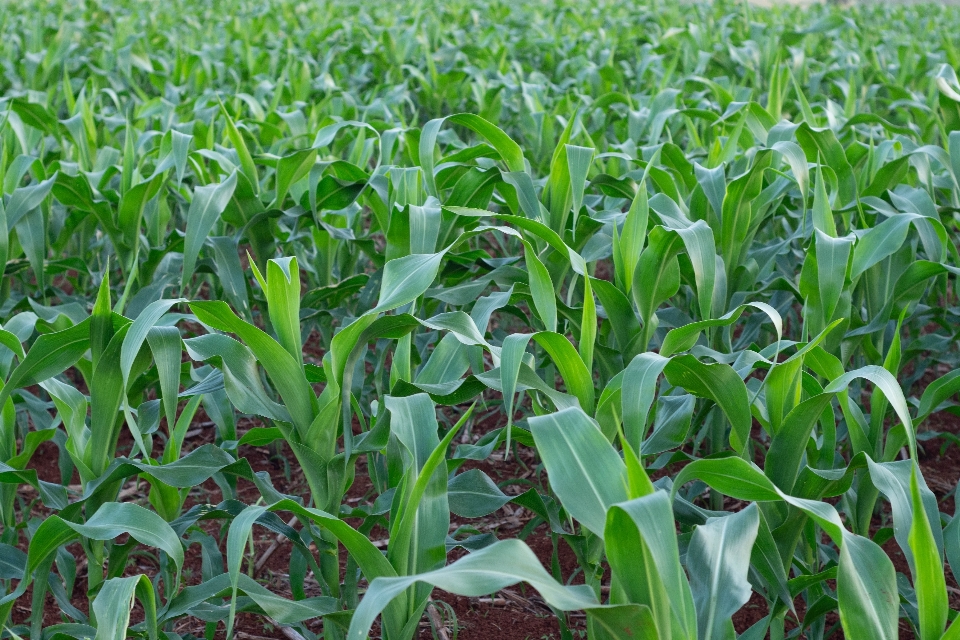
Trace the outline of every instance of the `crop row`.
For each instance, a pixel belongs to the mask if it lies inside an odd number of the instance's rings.
[[[209,639],[248,611],[308,638],[364,640],[375,625],[386,640],[414,638],[435,588],[473,598],[526,582],[556,615],[562,638],[682,640],[814,637],[960,639],[951,569],[960,563],[960,531],[947,490],[922,474],[957,436],[932,429],[956,415],[960,183],[960,56],[951,42],[960,18],[953,8],[760,9],[738,4],[629,6],[450,2],[395,8],[274,0],[223,7],[218,3],[25,3],[0,18],[0,265],[0,618],[6,638],[191,638],[180,623],[199,619]],[[253,537],[264,529],[292,550],[281,590],[257,581]],[[247,454],[258,446],[285,453],[303,485],[295,490],[251,464]],[[520,539],[486,533],[480,526],[505,505],[523,516]],[[536,478],[495,482],[480,466],[511,462],[536,464]],[[764,606],[762,620],[735,628],[734,616],[752,598]],[[579,566],[576,581],[559,571],[558,545],[571,549]],[[527,542],[549,536],[554,552],[547,569]]]

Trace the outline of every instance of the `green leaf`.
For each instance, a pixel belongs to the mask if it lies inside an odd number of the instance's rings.
[[[604,280],[591,278],[591,288],[596,293],[616,340],[624,361],[631,360],[639,349],[637,345],[641,331],[641,326],[634,311],[630,300],[613,284]]]
[[[820,300],[823,314],[822,318],[824,325],[832,320],[843,291],[845,281],[853,243],[853,238],[832,238],[817,229],[816,234],[816,258]]]
[[[670,360],[655,353],[644,353],[636,356],[628,365],[623,374],[622,387],[622,404],[624,435],[630,446],[636,451],[640,451],[642,442],[645,436],[647,419],[656,393],[658,378]]]
[[[184,243],[184,258],[181,282],[181,290],[185,289],[189,280],[193,277],[196,263],[200,250],[214,226],[217,220],[226,208],[232,198],[237,185],[237,174],[235,170],[227,179],[222,182],[196,188],[186,216],[186,227]]]
[[[449,525],[446,470],[442,463],[457,428],[448,432],[442,442],[438,437],[435,405],[425,393],[401,398],[386,396],[385,404],[391,416],[391,430],[403,448],[404,480],[399,488],[391,524],[391,544],[388,550],[388,559],[400,575],[408,575],[433,569],[443,564],[446,553],[445,541]],[[426,597],[427,593],[417,593],[416,602]]]
[[[619,246],[615,250],[622,266],[620,279],[624,293],[629,295],[633,284],[633,278],[646,238],[649,215],[649,208],[645,181],[641,181],[638,189],[625,218],[622,232],[619,236]]]
[[[236,126],[233,120],[228,113],[221,102],[221,112],[225,119],[227,135],[234,147],[239,157],[241,170],[253,188],[255,194],[259,192],[259,177],[251,154],[242,135]]]
[[[603,537],[606,524],[606,513],[609,506],[627,500],[628,496],[627,470],[622,460],[603,435],[598,426],[581,409],[573,408],[546,415],[531,417],[528,422],[540,455],[551,479],[551,485],[570,514],[594,534]]]
[[[679,237],[664,230],[663,227],[657,226],[649,234],[647,248],[641,253],[634,276],[631,290],[643,324],[640,348],[645,350],[651,339],[658,323],[655,313],[660,305],[678,292],[680,285],[680,272],[677,257]]]
[[[835,393],[843,391],[854,379],[864,379],[870,382],[881,392],[893,408],[905,428],[910,451],[911,459],[917,460],[916,437],[911,417],[901,388],[895,377],[883,367],[871,365],[846,373],[831,381],[823,391],[827,393]],[[875,438],[879,438],[879,434],[874,434]]]
[[[130,326],[122,343],[119,363],[123,378],[123,387],[127,388],[129,384],[129,377],[134,364],[149,333],[168,310],[183,299],[174,299],[172,300],[158,300],[147,306]]]
[[[829,237],[836,238],[837,234],[836,225],[830,205],[829,198],[827,193],[822,171],[822,165],[818,163],[817,167],[816,182],[812,212],[813,228]]]
[[[723,200],[721,218],[720,243],[721,254],[728,270],[728,274],[732,274],[734,269],[741,264],[741,258],[750,242],[752,234],[756,227],[759,214],[755,209],[755,202],[761,194],[764,176],[772,161],[774,155],[768,150],[761,150],[755,155],[750,170],[729,183]],[[703,313],[703,319],[710,319],[710,313]],[[709,239],[713,240],[712,230]]]
[[[122,405],[126,390],[121,363],[122,355],[122,347],[131,325],[127,324],[115,333],[103,353],[94,372],[90,385],[91,408],[90,469],[95,475],[99,475],[105,471],[110,461],[114,457],[119,435],[118,413]],[[144,456],[148,455],[143,438],[138,429],[131,424],[129,429],[140,453]]]
[[[117,214],[117,223],[123,234],[125,242],[128,248],[134,248],[137,242],[141,228],[144,210],[148,203],[158,192],[162,183],[163,175],[157,175],[153,178],[135,185],[124,193],[121,198]],[[131,134],[128,139],[133,139]]]
[[[500,353],[500,366],[501,388],[506,405],[507,425],[507,431],[505,451],[510,452],[510,442],[513,419],[516,387],[521,365],[531,334],[510,334],[504,338]]]
[[[730,637],[729,631],[732,624],[732,617],[749,599],[753,589],[747,579],[753,545],[757,535],[759,523],[759,510],[754,503],[737,513],[720,518],[709,518],[706,523],[695,529],[687,552],[686,563],[690,573],[690,587],[697,612],[698,639],[711,640]]]
[[[83,524],[78,524],[67,522],[68,526],[81,535],[96,540],[109,540],[126,533],[145,545],[161,549],[174,561],[177,569],[176,580],[179,580],[179,571],[184,561],[183,547],[179,538],[170,526],[155,513],[133,503],[108,502],[99,508],[96,513]]]
[[[14,390],[32,385],[48,379],[62,372],[77,362],[90,346],[90,319],[64,330],[42,335],[35,341],[26,356],[12,372],[0,394],[0,406]]]
[[[254,523],[266,512],[266,507],[259,505],[250,505],[232,520],[228,534],[226,553],[232,592],[230,603],[230,611],[226,629],[226,637],[233,637],[232,631],[235,620],[237,595],[241,568]]]
[[[459,516],[467,518],[476,518],[488,515],[499,509],[511,499],[499,489],[487,475],[478,469],[471,469],[456,476],[449,482],[447,491],[451,511]]]
[[[377,305],[370,313],[375,314],[391,310],[414,301],[430,287],[436,278],[445,251],[433,254],[413,254],[389,261],[384,268],[380,298]]]
[[[949,610],[943,562],[921,496],[917,477],[919,472],[915,464],[912,464],[910,488],[913,516],[909,537],[909,545],[913,553],[914,575],[914,584],[920,621],[920,640],[939,639],[943,634],[947,622]]]
[[[937,557],[938,565],[942,564],[944,538],[939,525],[939,509],[936,496],[926,485],[921,476],[915,477],[914,462],[909,460],[876,463],[872,459],[866,458],[872,483],[890,503],[894,521],[894,534],[912,574],[915,580],[919,579],[917,560],[914,556],[916,546],[910,541],[920,515],[915,512],[915,504],[913,498],[914,484],[927,520],[931,523],[929,533],[933,551]],[[922,552],[926,554],[929,550],[923,548]],[[933,528],[934,521],[938,525]]]
[[[578,218],[580,212],[587,175],[593,160],[595,149],[591,147],[583,147],[571,145],[565,145],[566,154],[570,180],[570,187],[572,194],[572,209],[573,213],[572,226],[574,238],[576,234]]]
[[[735,457],[714,458],[694,460],[684,467],[674,479],[673,488],[674,496],[682,485],[695,479],[701,480],[724,494],[740,500],[755,501],[777,501],[781,499],[781,495],[773,484],[754,463]]]
[[[329,597],[311,597],[296,601],[277,596],[248,576],[240,573],[237,584],[237,593],[245,595],[268,617],[281,624],[292,624],[335,612],[338,608],[336,599]],[[211,600],[219,604],[219,599],[232,595],[231,578],[228,573],[222,573],[198,585],[186,587],[168,601],[166,605],[160,612],[159,622],[173,621],[186,615],[195,614],[202,605]]]
[[[279,344],[260,329],[239,319],[226,304],[220,301],[197,301],[189,303],[191,309],[200,321],[218,330],[231,332],[240,337],[256,358],[264,367],[281,397],[298,431],[302,434],[306,434],[319,410],[316,396],[306,379],[302,366]]]
[[[276,171],[276,187],[274,199],[266,209],[281,208],[290,186],[306,176],[314,165],[317,158],[317,152],[315,148],[296,151],[283,157],[278,161]]]
[[[521,540],[502,540],[466,556],[454,563],[441,569],[417,575],[392,578],[379,578],[373,581],[353,616],[347,636],[348,640],[364,640],[378,614],[396,597],[418,581],[451,593],[471,597],[486,595],[523,581],[531,585],[551,607],[567,611],[592,608],[599,605],[590,589],[585,586],[564,586],[555,581],[543,568],[531,550]]]
[[[833,130],[827,128],[821,129],[813,127],[813,123],[808,120],[802,124],[796,131],[797,142],[804,151],[809,162],[819,162],[825,160],[824,166],[831,168],[837,175],[839,186],[839,203],[844,206],[854,202],[858,198],[856,178],[842,146],[838,141]],[[820,229],[832,236],[836,236],[835,232],[831,234],[825,229]],[[818,174],[818,185],[820,180]]]
[[[530,244],[525,242],[524,260],[528,271],[529,284],[535,307],[545,327],[547,332],[555,332],[557,327],[557,310],[556,295],[553,282],[548,271]]]
[[[676,356],[665,366],[664,373],[673,386],[682,387],[692,394],[712,400],[721,408],[732,426],[729,442],[735,451],[742,452],[748,443],[752,421],[746,387],[741,378],[731,366],[722,363],[704,364],[691,355]]]
[[[56,174],[45,180],[15,189],[5,204],[6,221],[8,230],[14,228],[26,214],[40,206],[52,189],[57,178]]]
[[[696,639],[696,617],[692,593],[680,560],[672,508],[667,492],[658,491],[650,495],[611,506],[607,513],[604,537],[605,547],[616,589],[611,589],[611,603],[622,598],[614,593],[621,592],[624,600],[649,607],[655,623],[656,638]]]
[[[576,396],[585,412],[593,413],[595,402],[595,390],[593,384],[593,377],[568,339],[556,333],[544,331],[533,334],[533,338],[550,356],[563,378],[569,392]]]
[[[948,400],[960,390],[960,370],[955,370],[936,379],[925,388],[921,397],[916,419],[918,425],[932,413],[944,402]]]
[[[123,640],[127,637],[131,611],[135,599],[139,599],[144,610],[144,618],[147,629],[147,637],[151,640],[157,640],[158,633],[156,599],[153,586],[148,577],[143,575],[129,577],[113,578],[104,582],[92,604],[93,612],[97,622],[97,634],[95,640]]]
[[[303,363],[302,352],[302,340],[300,326],[300,301],[301,281],[297,259],[292,257],[269,260],[267,264],[267,277],[265,281],[254,262],[250,260],[251,267],[266,295],[271,324],[278,337],[279,342],[302,367]]]
[[[643,605],[626,604],[587,610],[588,628],[589,637],[599,640],[659,640],[656,624],[650,608]]]
[[[845,635],[869,637],[884,640],[894,640],[899,636],[897,623],[899,600],[893,564],[881,548],[871,541],[863,537],[846,534],[841,545],[837,584],[837,595],[841,622]]]
[[[592,374],[593,369],[595,346],[597,331],[597,311],[591,285],[591,279],[587,276],[584,280],[584,293],[583,308],[581,320],[581,330],[578,345],[578,350],[587,372]]]
[[[659,352],[661,356],[668,357],[676,353],[690,349],[695,345],[702,331],[712,327],[729,326],[738,320],[745,308],[752,307],[765,313],[772,322],[777,332],[778,340],[782,339],[782,319],[779,313],[768,304],[760,302],[742,304],[720,318],[695,322],[670,330],[665,337]]]
[[[824,411],[829,407],[833,394],[824,393],[808,398],[793,408],[785,418],[773,437],[768,452],[769,464],[765,464],[768,477],[780,488],[788,492],[792,492],[802,463],[806,446],[816,423],[823,415]]]
[[[900,214],[888,218],[879,224],[866,231],[858,240],[853,252],[850,277],[855,279],[871,267],[892,254],[900,248],[906,240],[910,225],[918,216],[911,214]]]
[[[263,385],[256,359],[250,349],[230,337],[219,334],[209,334],[185,340],[184,344],[188,353],[192,359],[202,361],[220,358],[222,363],[224,385],[228,396],[233,404],[240,412],[286,422],[292,421],[290,415],[284,406],[275,402],[267,392]]]
[[[217,275],[227,300],[233,307],[239,311],[242,317],[249,319],[250,315],[250,306],[247,288],[247,283],[239,257],[237,240],[232,237],[226,236],[208,237],[213,254],[213,260],[216,266]]]
[[[161,396],[167,421],[168,429],[172,430],[176,420],[176,414],[180,382],[180,367],[183,348],[179,330],[175,327],[169,326],[153,326],[146,335],[157,369],[161,390]],[[178,449],[173,459],[180,457]]]

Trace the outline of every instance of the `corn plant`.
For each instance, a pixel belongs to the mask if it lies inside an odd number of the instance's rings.
[[[382,638],[412,639],[438,588],[475,598],[525,581],[555,613],[560,637],[628,638],[897,637],[906,627],[923,640],[957,637],[947,566],[960,562],[960,524],[942,503],[951,493],[931,465],[936,448],[956,445],[958,220],[960,205],[960,88],[956,6],[758,7],[748,4],[602,3],[588,12],[563,0],[531,4],[458,0],[369,7],[350,0],[143,4],[114,0],[93,4],[25,1],[0,18],[0,605],[1,637],[190,637],[249,632],[247,611],[308,637],[365,639],[379,616]],[[292,548],[281,590],[262,584],[255,531]],[[268,446],[307,487],[277,482],[252,452]],[[519,533],[481,531],[506,504],[523,523]],[[569,585],[559,566],[561,544],[573,551],[582,585]],[[746,629],[738,613],[755,594],[767,615]],[[530,536],[549,536],[553,554],[538,558]],[[486,463],[518,476],[498,482],[475,466]],[[194,487],[213,479],[217,500]],[[904,560],[896,566],[885,550],[895,543]]]

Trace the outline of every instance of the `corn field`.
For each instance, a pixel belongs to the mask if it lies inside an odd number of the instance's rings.
[[[39,639],[538,640],[781,640],[797,638],[960,640],[960,521],[953,516],[960,465],[960,39],[960,7],[891,4],[763,8],[744,3],[515,1],[195,0],[21,0],[0,9],[0,639]]]

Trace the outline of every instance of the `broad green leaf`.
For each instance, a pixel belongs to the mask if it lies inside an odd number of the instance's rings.
[[[837,238],[837,233],[836,224],[834,218],[826,188],[822,171],[822,166],[818,161],[813,206],[811,211],[813,224],[814,229],[823,233],[828,237]]]
[[[50,193],[58,176],[54,175],[49,178],[40,182],[17,188],[11,195],[9,200],[5,204],[5,211],[7,228],[11,229],[17,226],[21,219],[31,211],[39,207],[44,200]]]
[[[184,258],[181,284],[181,290],[185,289],[188,282],[192,278],[198,256],[203,245],[219,217],[227,207],[234,193],[237,183],[237,174],[235,170],[227,179],[222,182],[196,188],[186,216],[187,220],[184,243]]]
[[[226,550],[227,560],[232,592],[230,603],[230,611],[226,628],[226,637],[232,637],[232,631],[235,621],[237,594],[241,567],[253,525],[266,511],[266,507],[258,505],[250,505],[234,519],[229,528]]]
[[[446,567],[417,575],[392,578],[379,578],[372,582],[351,621],[347,640],[364,640],[377,616],[394,599],[412,585],[421,582],[462,596],[475,597],[492,593],[522,581],[528,583],[554,608],[567,611],[593,608],[599,605],[591,590],[584,586],[564,586],[555,581],[543,568],[531,550],[520,540],[503,540],[466,556]]]
[[[317,398],[306,379],[302,368],[294,357],[279,344],[260,329],[243,321],[234,314],[225,303],[217,301],[199,301],[190,303],[190,308],[201,322],[219,330],[235,333],[242,340],[266,370],[281,397],[294,423],[301,434],[306,434],[318,410]]]
[[[604,540],[614,582],[628,602],[650,606],[658,638],[696,638],[696,616],[690,586],[680,562],[673,515],[668,494],[660,490],[650,495],[611,506],[607,513]]]
[[[824,390],[827,393],[834,393],[842,391],[855,379],[864,379],[872,383],[884,396],[893,407],[906,432],[911,458],[916,460],[916,438],[912,420],[899,384],[892,374],[882,367],[871,365],[846,373],[830,382]],[[874,435],[879,438],[879,433]]]
[[[847,533],[844,537],[840,550],[840,557],[837,581],[837,592],[840,618],[845,634],[850,635],[868,634],[872,639],[895,640],[898,636],[897,618],[899,605],[894,569],[891,561],[878,545],[865,538]]]
[[[408,575],[431,570],[443,564],[446,552],[445,541],[449,523],[446,470],[440,466],[456,430],[449,431],[443,441],[439,440],[435,406],[426,393],[400,398],[389,396],[384,401],[391,416],[391,430],[403,448],[404,480],[398,490],[391,526],[391,544],[388,550],[388,559],[400,575]],[[417,591],[416,602],[426,597],[427,593]]]
[[[290,415],[284,406],[275,402],[264,388],[259,372],[256,359],[249,349],[230,337],[219,334],[210,334],[184,340],[184,345],[191,358],[202,361],[221,358],[224,384],[228,396],[235,407],[241,412],[287,422],[291,421]]]
[[[276,171],[276,186],[274,199],[267,209],[278,208],[282,205],[291,185],[307,175],[316,161],[318,151],[314,148],[296,151],[283,157],[278,161]]]
[[[556,333],[550,332],[537,332],[531,337],[549,354],[564,380],[569,392],[576,396],[585,412],[593,412],[595,403],[595,390],[593,384],[593,377],[568,339]]]
[[[782,339],[782,319],[779,313],[768,304],[760,302],[742,304],[722,317],[711,320],[704,320],[673,329],[667,333],[659,352],[661,356],[668,357],[676,353],[690,349],[697,341],[703,330],[713,327],[728,326],[737,321],[747,307],[752,307],[765,313],[774,325],[777,332],[778,340]]]
[[[241,170],[253,188],[255,193],[259,192],[259,177],[251,154],[242,135],[236,126],[233,120],[228,113],[221,102],[220,109],[226,124],[226,134],[233,146],[239,157]]]
[[[740,377],[732,367],[723,363],[703,364],[690,354],[672,358],[663,371],[672,385],[680,387],[695,395],[712,400],[721,408],[732,426],[729,439],[734,451],[742,452],[748,443],[752,421],[746,387]]]
[[[392,310],[414,301],[432,285],[437,275],[441,261],[445,252],[431,254],[414,254],[393,260],[387,263],[384,269],[380,297],[377,306],[370,312],[374,314]]]
[[[478,469],[471,469],[454,477],[448,484],[448,497],[451,512],[463,517],[470,518],[483,517],[499,509],[511,499],[499,489],[487,475]]]
[[[571,145],[565,145],[568,166],[570,178],[570,186],[572,194],[572,228],[575,236],[588,172],[592,163],[595,150],[591,147],[582,147]]]
[[[646,183],[642,180],[625,218],[622,231],[619,235],[615,235],[615,257],[619,257],[621,287],[625,294],[629,295],[633,284],[633,278],[646,238],[649,215],[649,210]]]
[[[650,608],[643,605],[629,604],[620,605],[587,610],[589,636],[598,640],[658,640],[657,628]]]
[[[526,352],[527,345],[531,334],[510,334],[504,340],[500,352],[500,365],[501,387],[504,399],[507,418],[507,436],[505,452],[510,452],[510,438],[513,419],[516,387],[523,356]]]
[[[181,541],[168,524],[156,514],[136,504],[130,503],[108,502],[83,524],[67,523],[69,527],[81,535],[96,540],[109,540],[126,533],[130,535],[143,544],[163,550],[174,562],[177,568],[177,580],[184,561],[184,553]]]
[[[919,567],[914,556],[916,546],[910,542],[910,537],[918,523],[919,514],[915,513],[914,491],[918,495],[927,520],[939,524],[939,510],[936,497],[920,476],[915,478],[915,462],[907,460],[878,463],[867,457],[868,469],[872,483],[890,503],[894,521],[894,534],[914,578],[918,577]],[[934,529],[932,524],[928,533],[933,544],[932,549],[938,559],[938,564],[942,564],[944,544],[944,538],[939,525]],[[926,554],[928,550],[924,549],[922,553]]]
[[[280,624],[292,624],[338,611],[337,601],[330,597],[311,597],[296,601],[287,599],[276,595],[250,577],[241,573],[238,578],[237,593],[246,596],[265,614]],[[230,575],[226,573],[222,573],[198,585],[185,587],[160,610],[160,622],[171,621],[196,612],[208,601],[231,596],[233,592]]]
[[[131,611],[135,599],[139,600],[143,607],[148,636],[149,640],[156,640],[158,633],[156,599],[153,586],[148,577],[143,575],[106,580],[92,603],[93,612],[97,621],[97,634],[95,640],[123,640],[127,637]]]
[[[573,408],[546,415],[533,417],[528,420],[538,451],[551,478],[551,485],[570,514],[597,536],[604,536],[607,508],[628,498],[627,470],[623,462],[595,424],[582,410]]]
[[[120,353],[120,366],[123,378],[123,388],[129,387],[129,377],[135,361],[150,331],[171,307],[183,301],[181,298],[171,300],[159,300],[150,304],[137,318],[130,326],[123,341]]]
[[[749,600],[752,589],[747,579],[750,557],[759,526],[759,510],[754,503],[740,512],[720,518],[709,518],[705,524],[695,528],[687,553],[686,563],[690,573],[690,587],[697,612],[698,639],[729,638],[733,615]]]
[[[853,242],[853,238],[831,238],[817,228],[815,242],[818,273],[820,301],[823,311],[823,319],[824,325],[832,320],[842,293]]]
[[[14,390],[41,382],[58,374],[75,364],[90,346],[90,320],[85,321],[64,330],[40,336],[33,344],[26,356],[12,372],[0,394],[0,402],[4,402]]]
[[[695,479],[700,480],[724,494],[740,500],[755,502],[781,500],[781,495],[773,484],[754,463],[735,457],[716,458],[695,460],[684,467],[674,480],[673,490],[674,496],[682,485]]]
[[[160,384],[162,399],[168,427],[171,431],[176,421],[176,414],[180,382],[180,369],[183,346],[178,328],[170,326],[154,326],[147,332],[147,341],[151,350],[158,374]]]
[[[271,323],[280,343],[301,366],[303,365],[301,332],[300,327],[300,301],[301,281],[297,259],[292,257],[269,260],[267,264],[267,279],[263,278],[253,261],[250,262],[255,275],[266,295]]]
[[[547,332],[556,332],[557,326],[557,306],[555,289],[549,273],[546,268],[529,243],[524,242],[525,249],[524,254],[525,263],[528,271],[529,284],[535,307]]]
[[[622,407],[624,434],[628,443],[635,451],[639,451],[646,431],[646,425],[650,408],[653,403],[656,392],[658,378],[669,362],[669,359],[654,353],[644,353],[635,357],[624,370],[622,385]]]
[[[913,562],[915,585],[920,623],[920,639],[933,638],[939,639],[943,635],[949,612],[943,562],[921,496],[917,478],[918,472],[916,465],[912,465],[910,489],[913,516],[909,537],[909,545],[913,553]]]

